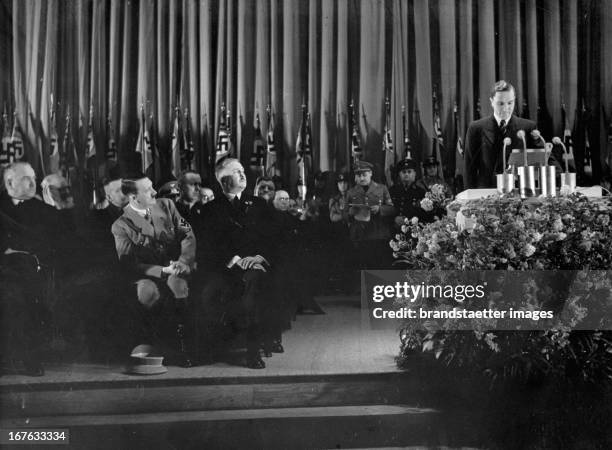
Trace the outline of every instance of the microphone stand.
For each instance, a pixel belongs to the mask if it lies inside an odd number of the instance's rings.
[[[514,173],[507,173],[507,155],[506,150],[508,145],[511,145],[511,138],[505,138],[503,142],[503,166],[502,173],[496,175],[497,186],[497,190],[499,194],[506,194],[510,193],[514,190],[515,178]]]
[[[528,165],[527,148],[524,129],[517,132],[517,137],[521,139],[523,143],[523,153],[524,165],[518,168],[519,178],[519,187],[521,198],[526,198],[536,196],[535,185],[535,167]]]
[[[559,145],[563,148],[565,157],[565,173],[561,173],[561,188],[569,193],[573,193],[576,188],[576,173],[569,173],[569,155],[567,149],[562,140],[558,137],[554,137],[552,142]]]

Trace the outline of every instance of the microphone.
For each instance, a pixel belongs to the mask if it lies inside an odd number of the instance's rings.
[[[506,167],[507,165],[507,155],[506,150],[507,146],[511,145],[512,142],[510,138],[509,137],[505,137],[503,141],[503,172],[505,173],[507,169]]]
[[[521,129],[522,130],[518,130],[517,135],[518,138],[522,140],[523,144],[524,156],[524,166],[526,167],[528,166],[527,153],[527,148],[525,136],[525,131]]]
[[[569,157],[566,147],[563,142],[559,137],[553,137],[552,142],[552,143],[556,145],[560,145],[563,149],[565,157],[565,173],[568,173],[569,171],[568,161]]]
[[[548,161],[551,154],[552,153],[553,145],[552,143],[546,143],[545,141],[545,165],[548,165]]]
[[[546,142],[539,131],[540,130],[535,129],[531,131],[531,136],[532,136],[534,140],[540,140],[546,147]]]

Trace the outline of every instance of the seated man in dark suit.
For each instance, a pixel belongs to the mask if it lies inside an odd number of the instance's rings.
[[[194,268],[196,245],[195,237],[190,225],[181,217],[172,201],[168,199],[156,199],[151,180],[143,176],[122,180],[122,190],[129,200],[122,216],[115,221],[112,227],[116,250],[120,261],[134,283],[136,299],[148,311],[162,309],[169,306],[174,307],[179,321],[177,332],[181,349],[181,365],[191,365],[185,353],[184,330],[181,315],[185,313],[189,291],[187,278]]]
[[[496,188],[496,179],[495,175],[503,172],[503,143],[505,138],[510,138],[511,143],[506,150],[509,155],[513,148],[523,149],[523,141],[517,137],[517,132],[522,129],[525,133],[527,148],[533,148],[542,144],[530,134],[536,129],[536,123],[513,115],[515,104],[515,91],[513,85],[501,79],[491,89],[490,100],[493,111],[492,115],[475,121],[470,124],[466,133],[465,148],[466,188]]]
[[[203,205],[200,201],[202,196],[202,184],[201,177],[198,173],[191,171],[186,171],[179,176],[177,182],[177,187],[179,192],[179,196],[176,202],[177,209],[182,216],[195,228],[201,214],[201,210]]]
[[[247,348],[246,367],[257,369],[266,367],[259,353],[262,344],[271,351],[283,349],[270,347],[272,336],[277,330],[271,329],[270,322],[271,306],[277,301],[267,287],[271,284],[270,275],[272,260],[274,237],[274,228],[272,218],[272,209],[261,199],[244,192],[247,182],[243,166],[235,159],[228,158],[221,161],[215,168],[215,175],[222,188],[223,193],[204,206],[203,211],[202,229],[198,230],[198,266],[204,273],[205,286],[203,290],[202,299],[207,308],[212,308],[222,297],[239,297],[242,310],[242,328],[246,328]],[[208,320],[215,320],[210,313],[201,313],[200,316]],[[228,289],[234,291],[229,295]]]
[[[36,376],[44,375],[44,371],[40,358],[40,352],[44,343],[45,331],[44,324],[50,321],[45,302],[45,292],[51,272],[60,258],[59,253],[67,246],[68,236],[66,236],[57,210],[36,198],[36,176],[30,164],[25,162],[18,162],[10,165],[4,170],[3,179],[6,190],[0,196],[0,309],[2,320],[0,340],[2,344],[2,355],[23,361],[26,374]]]

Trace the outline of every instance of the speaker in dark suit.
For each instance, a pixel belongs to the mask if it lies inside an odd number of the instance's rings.
[[[496,188],[496,182],[495,175],[503,172],[503,142],[506,137],[510,138],[512,142],[506,150],[508,155],[515,148],[523,149],[523,141],[516,136],[519,130],[525,130],[527,148],[541,146],[541,142],[536,142],[531,135],[532,131],[536,129],[536,123],[513,115],[515,100],[515,91],[512,85],[501,79],[492,88],[490,100],[493,111],[493,115],[475,121],[470,124],[466,133],[465,148],[466,182],[466,188]]]

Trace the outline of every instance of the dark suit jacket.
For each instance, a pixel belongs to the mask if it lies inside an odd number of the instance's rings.
[[[69,247],[69,237],[58,211],[37,198],[33,198],[22,202],[18,205],[14,205],[7,193],[0,193],[0,255],[8,248],[14,250],[28,252],[34,254],[43,262],[53,263],[55,258],[61,256],[56,253]]]
[[[198,267],[206,271],[227,271],[227,266],[234,256],[244,257],[249,256],[260,255],[273,265],[274,253],[273,248],[278,238],[275,234],[276,226],[274,226],[273,211],[263,200],[243,192],[241,196],[239,209],[235,208],[224,194],[216,196],[214,200],[205,204],[202,210],[202,222],[196,233],[198,240]]]
[[[530,134],[536,127],[536,123],[513,115],[506,128],[506,135],[502,134],[493,115],[473,122],[469,125],[466,135],[465,144],[466,188],[496,188],[496,182],[495,175],[503,172],[503,137],[511,137],[512,143],[506,150],[508,156],[514,148],[523,149],[523,143],[517,136],[517,132],[522,129],[526,134],[527,148],[541,147],[540,143],[534,142]]]

